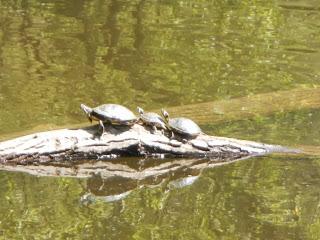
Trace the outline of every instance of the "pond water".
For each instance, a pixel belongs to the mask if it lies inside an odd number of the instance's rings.
[[[208,102],[221,103],[215,111],[216,117],[210,114],[200,122],[202,129],[209,134],[285,145],[310,150],[313,155],[259,157],[204,170],[198,177],[178,182],[165,182],[151,187],[135,183],[137,187],[123,195],[112,198],[99,194],[90,195],[99,183],[99,179],[86,179],[50,177],[37,177],[23,173],[0,171],[0,239],[320,239],[320,156],[319,152],[320,138],[320,2],[315,0],[269,1],[247,1],[241,0],[215,1],[203,0],[191,1],[57,0],[31,0],[11,1],[0,1],[0,140],[27,131],[39,131],[80,124],[89,124],[78,106],[83,103],[93,106],[110,102],[119,103],[134,109],[138,106],[158,110],[163,107],[177,109]],[[224,107],[230,103],[241,103],[245,99],[265,100],[270,98],[266,106],[248,100],[239,115]],[[194,119],[207,113],[199,107],[189,116]],[[108,181],[103,183],[105,188],[119,188],[119,183]],[[251,109],[254,114],[247,114],[246,109]],[[298,91],[300,100],[295,97]]]

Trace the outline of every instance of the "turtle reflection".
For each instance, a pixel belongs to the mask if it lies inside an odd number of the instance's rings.
[[[127,172],[121,175],[120,170],[117,174],[114,170],[112,176],[104,172],[99,172],[88,179],[86,193],[81,198],[81,203],[86,205],[93,203],[97,200],[108,202],[112,202],[124,199],[129,196],[132,191],[144,187],[162,187],[166,192],[176,188],[182,188],[193,184],[197,180],[203,169],[207,166],[209,162],[202,159],[187,160],[188,164],[183,160],[162,162],[160,164],[158,160],[152,159],[148,159],[147,164],[148,167],[144,166],[139,169],[135,170],[130,174]],[[149,162],[154,160],[154,164]],[[115,162],[115,165],[120,164]],[[156,161],[159,164],[155,164]]]

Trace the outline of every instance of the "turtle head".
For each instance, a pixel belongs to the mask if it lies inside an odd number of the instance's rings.
[[[90,122],[92,122],[92,120],[91,115],[93,110],[91,110],[93,109],[89,107],[84,104],[81,104],[80,107],[87,115]]]
[[[161,109],[161,112],[165,120],[168,121],[169,120],[169,116],[168,112],[164,109]]]
[[[142,108],[138,107],[137,106],[137,111],[138,111],[140,115],[144,114],[144,110]]]

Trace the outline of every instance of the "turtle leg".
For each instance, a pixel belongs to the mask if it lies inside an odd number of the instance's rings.
[[[91,114],[88,115],[88,120],[89,120],[91,124],[93,120],[92,119]]]
[[[143,125],[143,122],[141,118],[137,118],[139,119],[135,122],[138,124]]]
[[[152,128],[152,132],[154,135],[157,131],[157,130],[156,126],[153,126]]]
[[[99,123],[102,128],[102,136],[105,132],[105,128],[102,120],[100,120]]]
[[[173,131],[171,131],[171,135],[170,138],[174,138],[174,136],[175,136]]]

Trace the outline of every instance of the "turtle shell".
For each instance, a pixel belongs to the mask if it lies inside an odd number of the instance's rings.
[[[200,134],[201,132],[201,130],[199,126],[194,122],[190,119],[181,117],[182,118],[175,118],[169,119],[168,123],[170,128],[174,131],[181,134],[190,136],[194,137]]]
[[[153,126],[164,129],[166,129],[166,125],[165,123],[159,114],[151,112],[146,112],[148,113],[142,113],[140,117],[143,122],[148,125]]]
[[[92,115],[94,117],[105,122],[105,121],[109,121],[113,124],[127,125],[131,125],[136,122],[137,118],[132,111],[131,111],[127,108],[121,105],[115,104],[105,104],[99,106],[95,108],[93,108]]]

